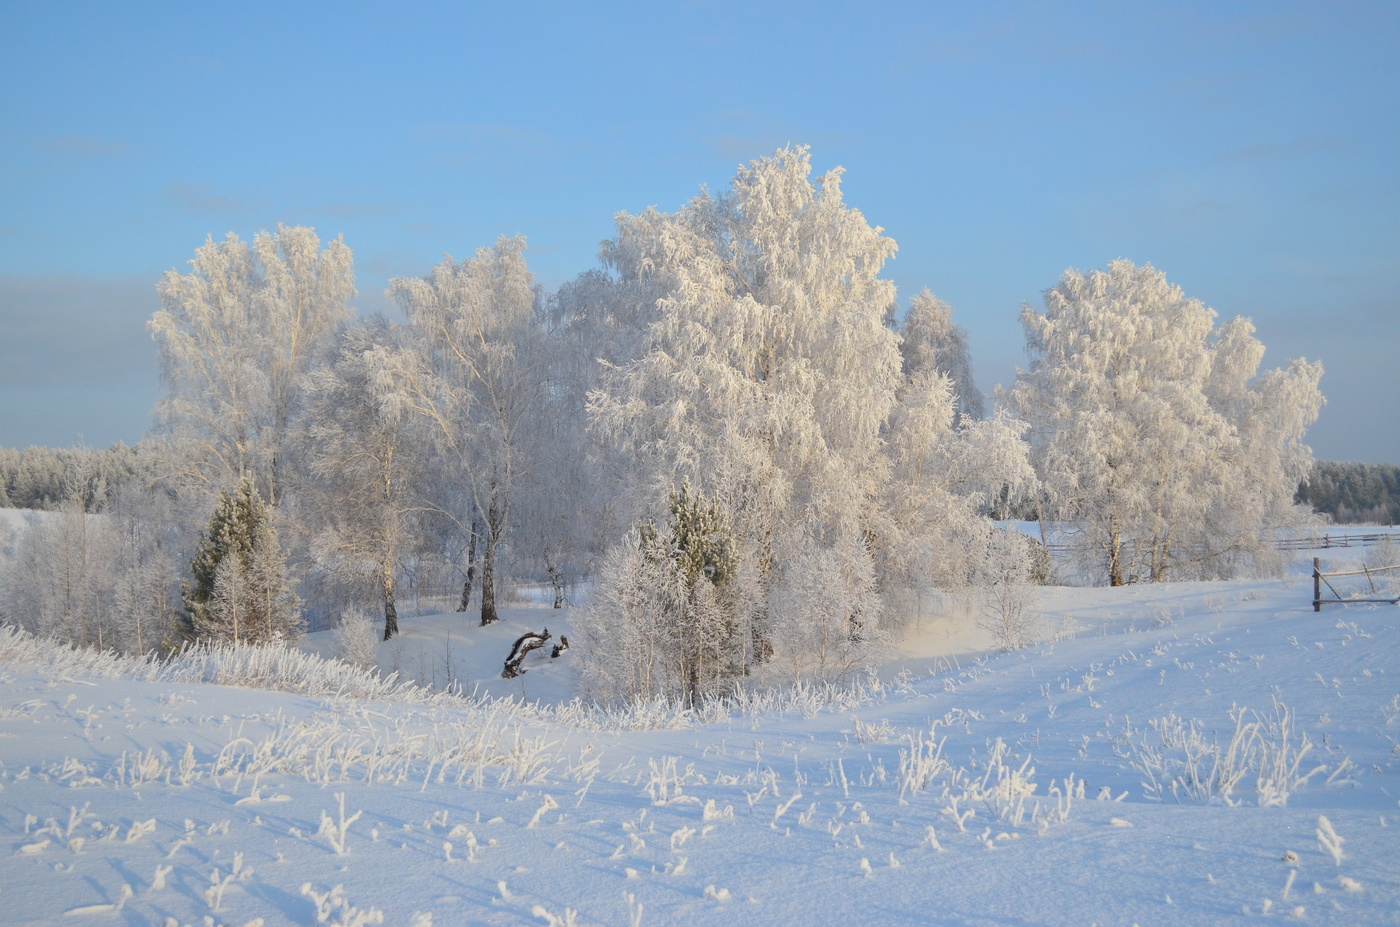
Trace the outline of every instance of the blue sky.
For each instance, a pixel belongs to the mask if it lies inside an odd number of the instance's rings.
[[[811,145],[815,170],[843,165],[845,198],[900,244],[888,271],[904,302],[925,285],[950,302],[969,335],[980,385],[1010,384],[1025,356],[1017,312],[1072,267],[1087,271],[1120,256],[1151,264],[1223,316],[1251,316],[1272,367],[1298,356],[1324,360],[1327,407],[1308,438],[1319,458],[1400,462],[1400,6],[1392,3],[510,4],[11,3],[0,5],[0,445],[135,442],[147,427],[159,384],[144,322],[157,307],[154,285],[163,270],[183,269],[205,237],[303,223],[355,250],[361,311],[389,308],[382,292],[391,276],[425,274],[446,252],[461,257],[507,233],[528,235],[532,270],[550,288],[592,266],[619,210],[676,209],[704,184],[720,188],[740,164],[790,143]]]

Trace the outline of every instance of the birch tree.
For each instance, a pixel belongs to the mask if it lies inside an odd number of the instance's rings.
[[[333,573],[357,578],[369,577],[378,591],[384,613],[384,641],[398,632],[395,592],[401,557],[416,546],[416,530],[424,503],[419,495],[427,458],[423,424],[415,412],[411,384],[415,358],[400,343],[400,330],[381,318],[347,331],[333,362],[314,371],[308,380],[307,455],[315,481],[311,507],[316,528],[312,548],[319,562]]]
[[[397,278],[391,282],[391,294],[410,321],[421,364],[410,382],[417,411],[425,417],[467,489],[467,504],[457,514],[458,523],[480,533],[482,564],[481,624],[497,621],[495,583],[498,559],[510,525],[512,507],[524,460],[520,452],[527,416],[539,400],[541,384],[537,298],[524,255],[524,238],[502,238],[494,246],[458,263],[449,256],[425,278]]]
[[[926,370],[935,371],[949,378],[955,397],[955,409],[959,418],[983,419],[985,406],[982,395],[974,382],[966,331],[953,321],[953,313],[949,304],[925,289],[913,297],[901,329],[901,351],[905,376],[914,376]]]
[[[347,302],[355,295],[351,251],[339,237],[323,250],[313,228],[278,226],[276,233],[259,232],[249,244],[232,233],[217,243],[211,238],[196,251],[189,274],[168,271],[157,286],[162,305],[147,325],[155,339],[165,393],[156,407],[157,430],[172,439],[170,464],[181,484],[199,486],[208,495],[249,476],[275,505],[282,497],[288,447],[288,426],[300,400],[300,378],[330,351],[339,330],[352,315]]]
[[[908,608],[911,597],[935,590],[961,594],[979,582],[976,566],[990,526],[987,512],[1005,493],[1016,499],[1032,494],[1038,485],[1025,438],[1028,426],[1003,409],[983,421],[959,415],[954,381],[933,367],[907,367],[884,435],[892,473],[880,509],[880,583],[886,597]]]
[[[1320,406],[1320,365],[1295,362],[1288,369],[1255,377],[1263,351],[1243,319],[1216,329],[1214,312],[1173,285],[1154,267],[1121,260],[1088,274],[1067,270],[1058,286],[1046,292],[1044,314],[1023,307],[1022,320],[1032,361],[1007,398],[1030,426],[1034,460],[1059,518],[1082,525],[1083,541],[1094,551],[1111,586],[1142,579],[1161,581],[1177,575],[1226,575],[1263,551],[1271,519],[1282,516],[1311,456],[1300,439]]]
[[[646,312],[646,336],[637,357],[609,371],[589,400],[596,432],[630,454],[643,485],[636,497],[655,511],[674,487],[688,481],[707,497],[717,498],[734,527],[741,565],[735,580],[752,622],[751,657],[764,658],[774,643],[766,621],[782,567],[810,543],[866,558],[869,545],[848,545],[843,539],[866,534],[888,470],[881,448],[881,429],[894,401],[900,366],[898,336],[882,323],[894,300],[894,286],[878,276],[896,244],[843,201],[838,168],[813,181],[807,148],[790,148],[741,167],[724,194],[702,193],[676,213],[619,214],[617,236],[603,246],[602,259],[627,293],[657,295]]]

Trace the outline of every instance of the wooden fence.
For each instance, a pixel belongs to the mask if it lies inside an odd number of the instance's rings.
[[[1298,550],[1361,547],[1377,545],[1387,540],[1400,544],[1400,530],[1393,530],[1362,534],[1339,533],[1334,535],[1330,533],[1315,537],[1278,540],[1275,546],[1281,550]]]
[[[1392,598],[1379,597],[1373,598],[1344,598],[1330,582],[1330,578],[1365,576],[1372,596],[1383,596],[1376,589],[1374,575],[1400,571],[1400,564],[1375,568],[1363,567],[1359,570],[1323,573],[1320,569],[1320,557],[1313,560],[1313,606],[1315,612],[1321,612],[1321,605],[1342,604],[1400,604],[1400,597]],[[1321,593],[1324,584],[1335,598],[1323,600]]]

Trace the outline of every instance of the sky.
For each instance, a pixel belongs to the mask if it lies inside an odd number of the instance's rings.
[[[392,277],[426,274],[446,253],[461,258],[505,235],[526,234],[532,272],[549,289],[592,267],[619,211],[676,210],[702,188],[723,189],[739,165],[791,144],[810,145],[815,173],[842,165],[844,198],[899,243],[885,274],[898,285],[902,307],[925,286],[949,302],[968,333],[979,386],[1010,386],[1026,359],[1018,314],[1071,268],[1088,272],[1120,257],[1152,265],[1223,318],[1250,316],[1273,368],[1297,356],[1323,360],[1326,407],[1307,438],[1318,458],[1400,463],[1400,56],[1400,7],[1392,3],[798,3],[428,4],[24,4],[0,3],[0,446],[134,443],[149,428],[160,381],[146,321],[159,305],[154,286],[164,271],[183,271],[205,238],[309,224],[326,240],[341,235],[355,253],[359,312],[394,311],[383,291]]]

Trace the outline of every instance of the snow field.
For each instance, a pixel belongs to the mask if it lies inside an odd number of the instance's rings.
[[[930,672],[927,645],[854,688],[820,689],[706,707],[699,714],[653,705],[627,721],[565,701],[566,659],[529,666],[523,680],[560,696],[548,706],[421,696],[413,702],[156,680],[9,647],[0,706],[0,897],[9,923],[292,924],[669,924],[673,923],[1230,924],[1277,917],[1311,924],[1396,924],[1400,907],[1400,650],[1396,609],[1349,609],[1313,614],[1306,580],[1040,590],[1046,624],[1075,633],[1034,650],[995,655],[949,654]],[[489,632],[504,639],[567,619],[550,610],[520,610]],[[499,664],[506,650],[465,634],[463,663]]]

